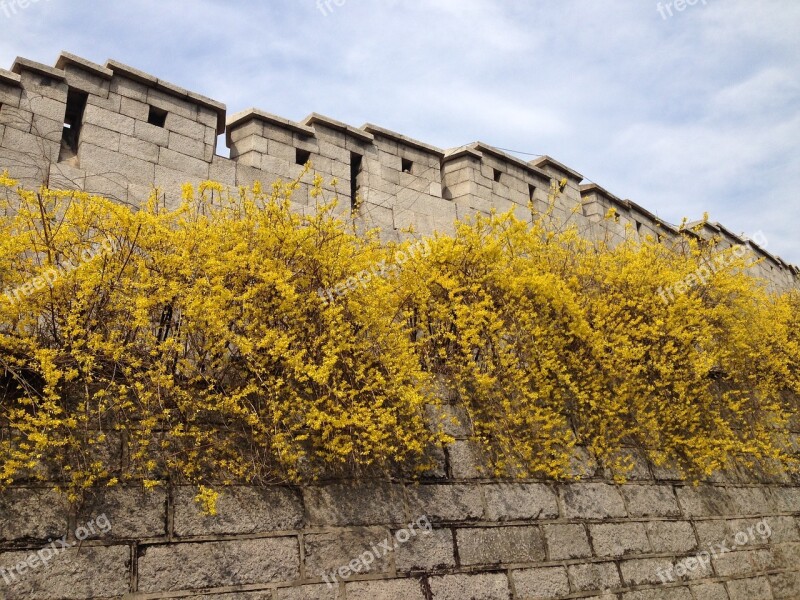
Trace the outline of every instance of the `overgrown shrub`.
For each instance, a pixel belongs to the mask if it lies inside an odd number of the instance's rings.
[[[4,486],[27,478],[55,481],[76,500],[85,488],[137,480],[149,487],[170,478],[195,483],[212,508],[214,486],[236,482],[301,481],[321,476],[426,470],[431,448],[449,439],[427,425],[425,406],[438,403],[434,378],[453,390],[467,411],[477,443],[498,475],[569,477],[573,446],[581,443],[622,478],[630,466],[624,447],[638,445],[654,462],[674,464],[697,478],[737,462],[769,469],[796,468],[787,427],[800,389],[797,293],[773,294],[747,272],[753,257],[737,256],[700,278],[695,275],[722,249],[688,231],[678,244],[630,238],[616,245],[582,239],[575,227],[553,231],[545,215],[531,225],[507,213],[461,222],[454,236],[434,236],[420,253],[410,245],[381,244],[374,234],[356,235],[331,201],[321,199],[321,178],[314,179],[318,210],[304,216],[288,210],[294,183],[230,192],[211,182],[185,187],[182,206],[167,211],[154,196],[138,210],[81,192],[21,189],[6,175],[0,178],[0,374],[0,479]],[[683,293],[667,299],[658,291],[688,280]],[[127,451],[124,471],[113,449],[121,439]],[[403,268],[383,269],[405,250]]]

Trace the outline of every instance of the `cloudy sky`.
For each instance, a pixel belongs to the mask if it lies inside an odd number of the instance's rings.
[[[674,1],[632,0],[283,0],[226,2],[205,0],[31,0],[24,9],[12,0],[0,0],[0,65],[9,68],[17,54],[52,65],[62,48],[102,64],[110,57],[226,103],[229,114],[253,106],[296,120],[316,111],[355,125],[372,122],[447,149],[478,140],[513,151],[554,156],[620,197],[632,199],[672,223],[710,213],[712,219],[749,236],[762,231],[772,252],[800,265],[800,2],[793,0],[700,0],[678,12]]]

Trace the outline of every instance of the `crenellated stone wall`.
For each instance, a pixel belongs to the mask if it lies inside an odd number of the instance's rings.
[[[476,213],[511,210],[527,221],[546,210],[551,180],[567,182],[552,213],[553,227],[575,222],[584,235],[617,241],[626,235],[626,224],[639,235],[653,235],[667,240],[679,237],[677,229],[631,201],[618,198],[594,183],[586,183],[581,174],[547,156],[527,162],[481,142],[446,151],[369,123],[358,128],[315,113],[298,123],[254,108],[226,118],[226,105],[110,59],[103,66],[63,51],[53,67],[18,57],[10,71],[0,70],[0,166],[25,184],[81,189],[138,204],[157,186],[169,204],[177,203],[182,183],[211,179],[232,187],[298,178],[308,160],[324,178],[326,191],[334,192],[331,181],[336,178],[341,214],[352,215],[362,228],[379,228],[386,239],[400,238],[409,227],[419,235],[452,231],[454,220]],[[715,223],[705,228],[704,235],[720,235],[728,245],[747,245],[762,261],[755,270],[778,290],[799,286],[800,270],[766,251],[764,240],[746,240]],[[307,193],[313,175],[307,174],[293,198],[294,210],[312,210],[316,202]],[[218,136],[224,134],[231,158],[215,155]],[[602,218],[613,207],[617,212],[617,222]]]
[[[207,600],[524,600],[543,599],[640,600],[796,600],[800,598],[800,479],[732,471],[694,487],[671,470],[650,465],[632,448],[637,468],[623,486],[582,452],[575,459],[580,482],[502,481],[486,476],[470,442],[462,413],[460,422],[449,431],[457,441],[438,452],[438,466],[421,480],[332,481],[313,486],[233,487],[223,492],[217,517],[204,516],[194,498],[196,490],[167,483],[150,492],[127,488],[95,490],[85,505],[73,510],[55,492],[20,485],[0,495],[0,598],[52,600],[132,598],[203,598]],[[0,166],[27,185],[84,189],[127,202],[140,202],[157,186],[168,203],[176,203],[181,183],[212,179],[232,187],[299,177],[308,159],[342,199],[340,210],[365,227],[379,227],[386,238],[398,238],[410,227],[420,234],[452,231],[454,220],[475,213],[512,210],[527,221],[546,210],[550,183],[567,180],[553,210],[554,227],[574,221],[585,235],[617,241],[629,231],[676,240],[678,231],[635,203],[617,197],[547,155],[529,163],[481,142],[446,151],[371,124],[357,128],[314,113],[298,123],[253,108],[226,119],[225,105],[112,60],[102,66],[64,52],[53,67],[18,58],[10,71],[0,70]],[[764,260],[757,268],[779,290],[798,285],[800,272],[754,243],[711,223],[700,234],[722,236],[727,246],[746,245]],[[307,174],[293,200],[295,210],[313,210]],[[231,158],[215,155],[217,138],[224,133]],[[125,464],[123,441],[112,450]],[[612,207],[619,219],[603,219]]]

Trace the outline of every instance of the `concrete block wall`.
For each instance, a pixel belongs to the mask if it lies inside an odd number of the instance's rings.
[[[181,184],[213,179],[233,188],[261,181],[266,187],[278,178],[291,182],[300,176],[306,157],[323,177],[327,199],[338,194],[340,213],[353,218],[360,230],[379,228],[384,239],[400,239],[410,227],[418,235],[452,232],[454,220],[476,213],[511,210],[527,221],[546,210],[551,180],[567,182],[552,212],[553,227],[576,223],[582,233],[616,242],[629,223],[642,234],[658,234],[666,241],[680,239],[676,229],[632,202],[623,201],[596,185],[582,185],[582,175],[546,155],[528,163],[480,141],[448,152],[369,123],[358,128],[315,113],[298,123],[254,108],[226,119],[226,105],[111,59],[104,66],[63,51],[53,67],[19,57],[9,71],[0,69],[0,169],[6,169],[24,184],[80,189],[136,204],[146,199],[155,186],[168,206],[179,202]],[[757,270],[777,288],[798,287],[800,271],[760,247],[725,231],[732,243],[747,243],[763,261]],[[292,206],[298,211],[313,210],[316,200],[308,196],[313,173],[303,176]],[[215,155],[217,137],[225,132],[231,158]],[[612,205],[618,210],[619,222],[604,221],[602,217]],[[335,191],[330,183],[335,177],[339,181]]]

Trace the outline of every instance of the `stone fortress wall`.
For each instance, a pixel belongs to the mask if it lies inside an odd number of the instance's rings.
[[[63,51],[53,67],[22,58],[17,58],[9,72],[0,68],[0,166],[31,187],[47,181],[51,187],[77,188],[136,204],[147,197],[154,185],[163,190],[168,201],[177,202],[181,184],[209,179],[231,186],[297,179],[308,159],[325,179],[326,190],[335,177],[343,211],[354,207],[354,195],[359,199],[355,218],[365,227],[379,227],[385,238],[397,237],[410,226],[419,235],[452,231],[454,220],[472,214],[513,209],[519,217],[529,221],[534,213],[546,210],[551,180],[568,180],[553,212],[555,225],[574,221],[585,235],[615,240],[624,235],[626,226],[637,235],[655,235],[668,240],[678,238],[677,229],[630,200],[622,200],[594,183],[584,184],[583,175],[547,156],[527,162],[481,142],[446,151],[369,123],[358,128],[315,113],[298,123],[253,108],[226,118],[226,105],[110,59],[102,66]],[[708,224],[700,234],[721,236],[725,247],[745,244],[763,260],[755,269],[778,289],[799,286],[800,271],[751,240],[742,238],[718,224]],[[292,199],[296,209],[305,210],[314,204],[308,195],[309,175]],[[217,136],[224,134],[231,158],[216,155]],[[610,208],[617,209],[617,222],[603,219]]]
[[[160,486],[148,494],[132,488],[96,489],[90,502],[73,511],[52,490],[20,484],[0,495],[0,600],[44,600],[194,598],[217,600],[793,600],[800,598],[800,480],[795,476],[741,471],[721,473],[695,487],[671,470],[648,464],[635,449],[629,449],[636,466],[627,483],[620,485],[582,449],[575,458],[577,482],[503,481],[490,477],[473,447],[463,408],[446,405],[454,420],[449,431],[456,441],[436,453],[437,466],[419,481],[332,481],[306,486],[237,487],[223,491],[217,517],[202,515],[190,488]],[[590,235],[621,236],[627,223],[640,235],[678,236],[677,231],[632,202],[619,199],[548,156],[528,163],[480,142],[447,152],[370,124],[357,128],[314,114],[298,124],[254,109],[227,119],[223,105],[111,60],[103,67],[64,52],[54,68],[19,58],[10,71],[0,71],[0,166],[28,186],[76,187],[130,202],[140,202],[158,185],[173,202],[182,183],[210,179],[232,186],[297,177],[308,159],[327,181],[337,176],[345,211],[354,191],[361,198],[357,219],[391,237],[412,224],[421,234],[451,230],[453,220],[471,213],[513,209],[524,219],[545,208],[551,180],[568,180],[554,216],[563,223],[572,217]],[[758,268],[777,286],[797,285],[798,270],[715,224],[705,230],[722,235],[728,244],[747,244],[765,259]],[[110,436],[108,451],[125,465],[125,441]],[[231,159],[214,155],[217,136],[226,133]],[[312,207],[305,183],[293,200],[298,211]],[[602,219],[611,207],[618,209],[619,221]],[[800,448],[800,423],[793,424],[791,435]]]

